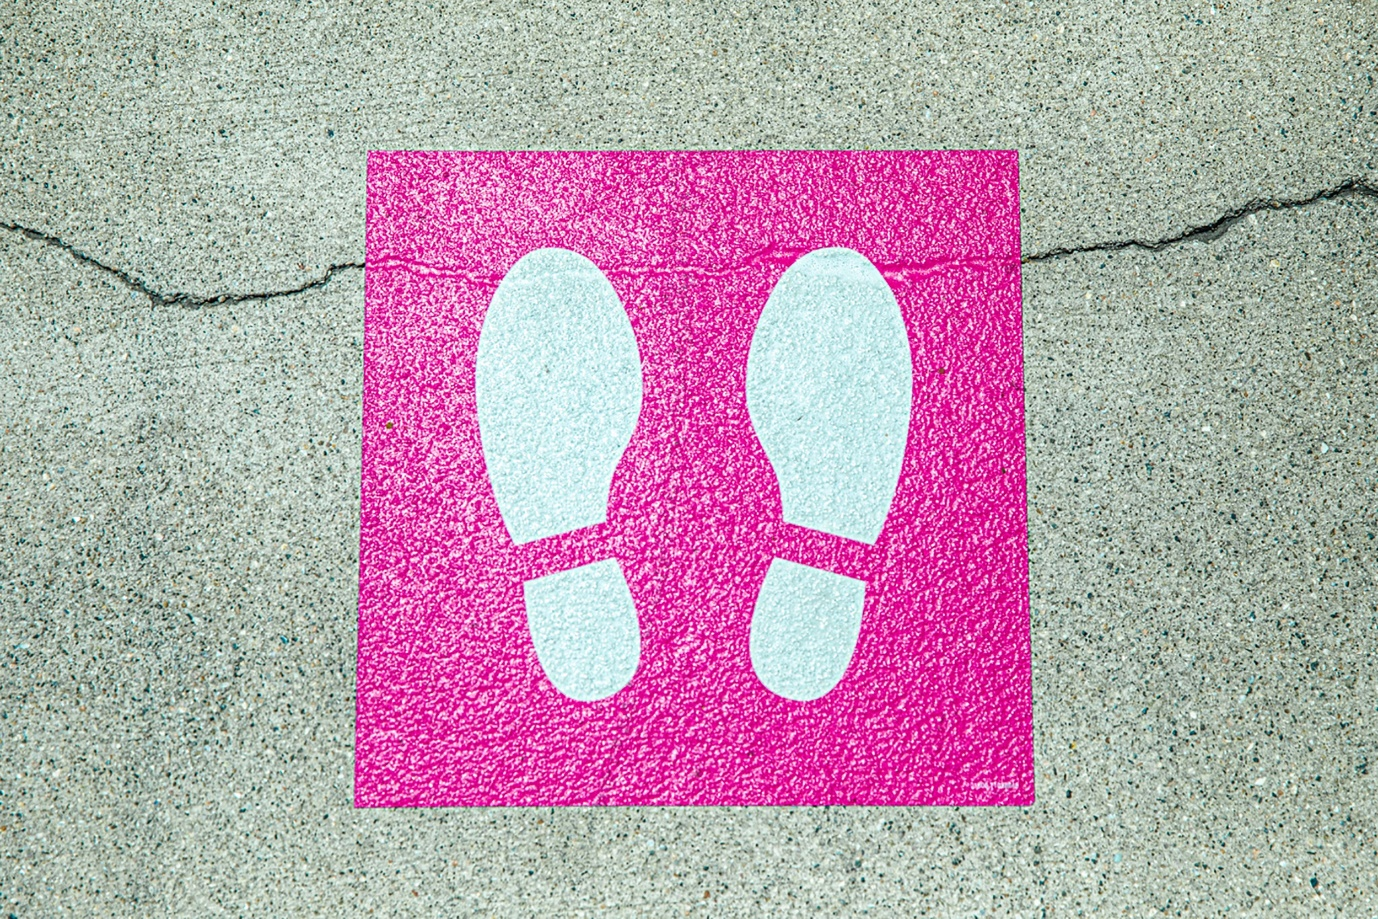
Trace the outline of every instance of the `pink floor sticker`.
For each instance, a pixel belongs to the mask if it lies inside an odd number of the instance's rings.
[[[1024,805],[1034,802],[1017,157],[1013,151],[909,152],[372,153],[369,157],[355,796],[357,806],[562,805]],[[748,360],[763,312],[786,271],[806,258],[879,273],[870,300],[896,305],[908,342],[903,391],[888,404],[909,408],[907,428],[872,541],[862,514],[854,528],[787,522],[782,451],[760,428],[763,396],[748,407]],[[603,522],[523,536],[504,489],[522,489],[520,457],[508,463],[501,438],[523,426],[480,420],[480,390],[520,363],[499,350],[480,374],[479,346],[504,348],[496,294],[519,261],[533,254],[582,278],[603,322],[585,338],[622,349],[606,364],[622,395],[609,401],[632,432],[614,466]],[[820,687],[758,659],[772,647],[789,652],[796,630],[751,621],[768,602],[787,612],[799,596],[861,611],[859,629],[842,622],[818,640],[847,646]],[[608,619],[619,646],[599,666],[611,682],[557,690],[564,653],[577,671],[585,639],[537,615],[597,590],[622,617]],[[539,505],[530,520],[589,519],[584,505]]]

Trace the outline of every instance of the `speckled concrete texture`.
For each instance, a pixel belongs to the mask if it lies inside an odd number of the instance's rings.
[[[109,272],[22,232],[0,230],[0,916],[793,914],[1373,916],[1378,913],[1378,514],[1378,199],[1352,195],[1251,215],[1182,245],[1034,260],[1024,265],[1037,804],[1029,809],[683,809],[354,811],[351,806],[362,273],[346,267],[299,295],[206,304],[146,297]],[[1139,7],[788,5],[760,8],[495,4],[418,10],[151,6],[140,14],[98,6],[0,9],[0,222],[59,238],[156,294],[207,296],[299,287],[362,258],[364,149],[408,147],[1020,147],[1026,253],[1180,234],[1263,198],[1297,199],[1375,175],[1375,10],[1362,2],[1294,6],[1220,2]]]
[[[0,217],[60,234],[161,289],[205,294],[290,287],[361,255],[363,152],[369,149],[686,148],[1018,148],[1022,155],[1025,251],[1133,236],[1155,239],[1204,222],[1245,201],[1291,196],[1374,171],[1378,8],[1355,0],[1306,4],[1170,0],[1118,7],[1017,2],[983,5],[856,2],[688,3],[495,2],[376,4],[149,4],[136,15],[116,4],[10,5],[3,14]]]

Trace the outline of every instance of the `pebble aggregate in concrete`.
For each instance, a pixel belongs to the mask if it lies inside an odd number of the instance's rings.
[[[1037,805],[1024,810],[874,809],[353,811],[351,796],[362,272],[345,267],[302,295],[212,305],[155,303],[53,245],[0,229],[0,916],[793,914],[1370,916],[1378,914],[1378,512],[1378,202],[1358,195],[1244,218],[1221,237],[1150,252],[1094,252],[1026,264],[1025,299]],[[1302,197],[1354,178],[1375,182],[1377,57],[1372,7],[1219,2],[1138,7],[765,5],[758,8],[483,4],[416,10],[163,6],[137,16],[99,6],[0,10],[0,221],[55,235],[157,291],[207,295],[297,287],[362,258],[362,150],[404,147],[1019,147],[1026,252],[1180,233],[1257,199]]]
[[[296,287],[332,264],[362,261],[363,155],[368,149],[1008,148],[1021,150],[1025,252],[1132,237],[1157,239],[1203,223],[1246,201],[1301,195],[1356,177],[1378,183],[1378,7],[1346,0],[1287,5],[1261,0],[1162,0],[1125,7],[1017,2],[970,6],[919,3],[767,2],[745,8],[715,3],[561,3],[281,4],[194,6],[176,1],[132,15],[103,6],[14,4],[0,14],[8,49],[0,60],[0,162],[0,219],[64,236],[107,264],[126,267],[160,290],[201,294]]]
[[[1053,915],[1077,911],[1216,915],[1232,911],[1363,915],[1377,891],[1378,594],[1374,581],[1378,496],[1378,269],[1373,256],[1378,213],[1364,201],[1261,216],[1218,241],[1159,252],[1080,256],[1026,270],[1026,327],[1037,805],[1028,809],[678,809],[353,811],[351,797],[361,284],[355,274],[304,295],[194,310],[154,306],[45,244],[4,237],[0,340],[5,426],[0,478],[4,618],[0,620],[0,844],[4,905],[17,915],[279,914],[620,913],[791,911]]]

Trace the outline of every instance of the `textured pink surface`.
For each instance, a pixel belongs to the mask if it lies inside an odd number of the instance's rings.
[[[632,804],[1030,804],[1033,797],[1017,162],[1014,151],[980,152],[374,153],[369,157],[356,765],[357,806]],[[614,479],[607,524],[515,548],[506,534],[484,469],[475,409],[475,357],[483,315],[501,277],[524,253],[559,246],[588,257],[607,275],[630,316],[643,360],[644,401],[637,430]],[[870,259],[892,285],[908,327],[914,362],[914,404],[900,486],[878,544],[869,546],[782,523],[779,489],[746,414],[745,375],[752,328],[778,278],[799,255],[824,247],[850,247]],[[521,581],[610,556],[621,561],[640,615],[642,658],[633,682],[608,700],[583,704],[559,695],[542,673],[525,622]],[[843,681],[823,699],[800,703],[774,696],[754,676],[748,654],[750,612],[773,556],[865,579],[868,587],[859,644]]]

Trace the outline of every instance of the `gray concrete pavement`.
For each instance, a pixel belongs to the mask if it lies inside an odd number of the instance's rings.
[[[1378,199],[1357,195],[1244,217],[1220,236],[1149,251],[1091,252],[1026,264],[1025,297],[1037,805],[1025,810],[882,809],[353,811],[351,793],[362,273],[346,268],[305,294],[197,306],[156,302],[55,245],[0,229],[0,915],[406,915],[855,913],[961,915],[1178,914],[1375,915],[1378,897]],[[0,220],[57,237],[158,292],[229,293],[293,288],[362,257],[363,150],[383,147],[1020,147],[1026,252],[1177,234],[1262,197],[1299,198],[1375,172],[1375,11],[1362,3],[1297,7],[1219,2],[1114,12],[1100,8],[806,7],[475,5],[426,12],[235,8],[0,12]]]
[[[0,72],[4,87],[0,213],[7,221],[53,232],[163,289],[206,293],[286,288],[362,255],[362,155],[367,149],[767,147],[1019,148],[1022,158],[1026,252],[1132,236],[1158,238],[1207,221],[1245,200],[1300,194],[1375,172],[1378,122],[1378,11],[1369,3],[1166,2],[1116,9],[1086,2],[1070,8],[1023,2],[974,8],[935,4],[783,2],[744,7],[699,3],[527,3],[274,5],[149,4],[137,15],[122,7],[11,5]]]

